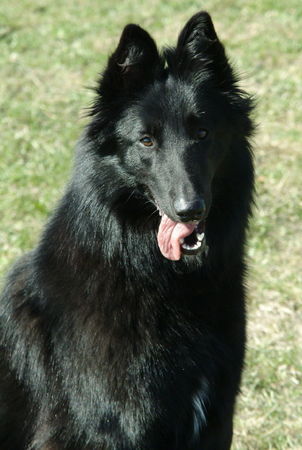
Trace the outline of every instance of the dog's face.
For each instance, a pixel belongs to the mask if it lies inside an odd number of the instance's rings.
[[[120,154],[124,166],[130,175],[136,178],[137,184],[146,186],[159,209],[175,221],[187,222],[204,219],[211,206],[211,182],[219,164],[228,148],[231,138],[231,125],[228,120],[227,108],[217,93],[205,82],[205,86],[198,89],[182,80],[176,79],[172,76],[168,76],[165,80],[154,83],[136,102],[127,109],[118,123],[116,130],[121,150]]]
[[[225,55],[223,46],[218,39],[209,15],[205,13],[198,13],[188,22],[180,34],[176,48],[167,50],[160,57],[153,39],[137,25],[128,25],[123,32],[118,47],[111,57],[102,79],[99,91],[101,95],[101,109],[110,111],[114,128],[113,133],[117,142],[115,156],[119,157],[123,169],[133,184],[142,189],[148,200],[154,203],[162,217],[159,229],[158,240],[161,251],[168,259],[177,260],[184,254],[195,254],[205,249],[205,220],[210,210],[212,198],[212,183],[221,163],[229,151],[233,135],[240,127],[235,109],[230,100],[230,90],[234,90],[235,80]]]

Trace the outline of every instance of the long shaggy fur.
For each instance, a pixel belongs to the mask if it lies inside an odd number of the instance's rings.
[[[49,221],[36,248],[18,261],[9,274],[1,299],[0,420],[0,450],[211,450],[225,450],[230,448],[232,436],[232,419],[243,366],[245,339],[244,246],[253,193],[253,166],[249,139],[253,129],[250,117],[252,100],[238,88],[237,81],[208,13],[202,12],[195,15],[182,30],[175,48],[168,48],[161,55],[149,34],[136,25],[128,25],[124,30],[119,43],[98,83],[96,100],[91,110],[91,120],[78,144],[74,172],[66,191]],[[185,193],[204,196],[207,210],[205,235],[209,253],[182,257],[180,261],[170,261],[161,254],[156,239],[160,220],[157,205],[171,218],[175,218],[174,201]],[[141,139],[147,132],[157,144],[155,148],[144,148]],[[200,142],[196,135],[200,127],[207,130],[208,138]]]

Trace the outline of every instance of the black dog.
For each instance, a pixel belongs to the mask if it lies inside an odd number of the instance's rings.
[[[243,364],[245,340],[244,246],[253,193],[253,163],[248,138],[252,135],[251,99],[238,88],[236,79],[208,14],[201,12],[191,18],[182,31],[175,48],[168,48],[160,55],[149,33],[135,25],[127,25],[98,85],[96,101],[91,111],[91,120],[78,146],[74,174],[36,249],[24,256],[10,273],[1,301],[1,396],[0,449],[87,450],[221,450],[230,448],[235,397],[238,392]]]

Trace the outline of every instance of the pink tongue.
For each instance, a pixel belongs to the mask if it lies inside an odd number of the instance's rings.
[[[195,225],[193,224],[178,223],[171,220],[165,213],[162,217],[159,228],[157,238],[159,247],[163,256],[171,260],[179,260],[181,257],[181,250],[180,239],[184,238],[189,235],[194,231]]]

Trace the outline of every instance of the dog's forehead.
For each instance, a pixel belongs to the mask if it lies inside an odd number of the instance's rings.
[[[181,117],[192,114],[198,114],[201,105],[199,104],[197,92],[192,85],[188,84],[181,80],[169,77],[162,81],[158,81],[151,85],[146,93],[142,97],[140,103],[146,117],[150,119],[154,118],[158,120],[160,118],[164,120],[166,116],[179,116]]]

